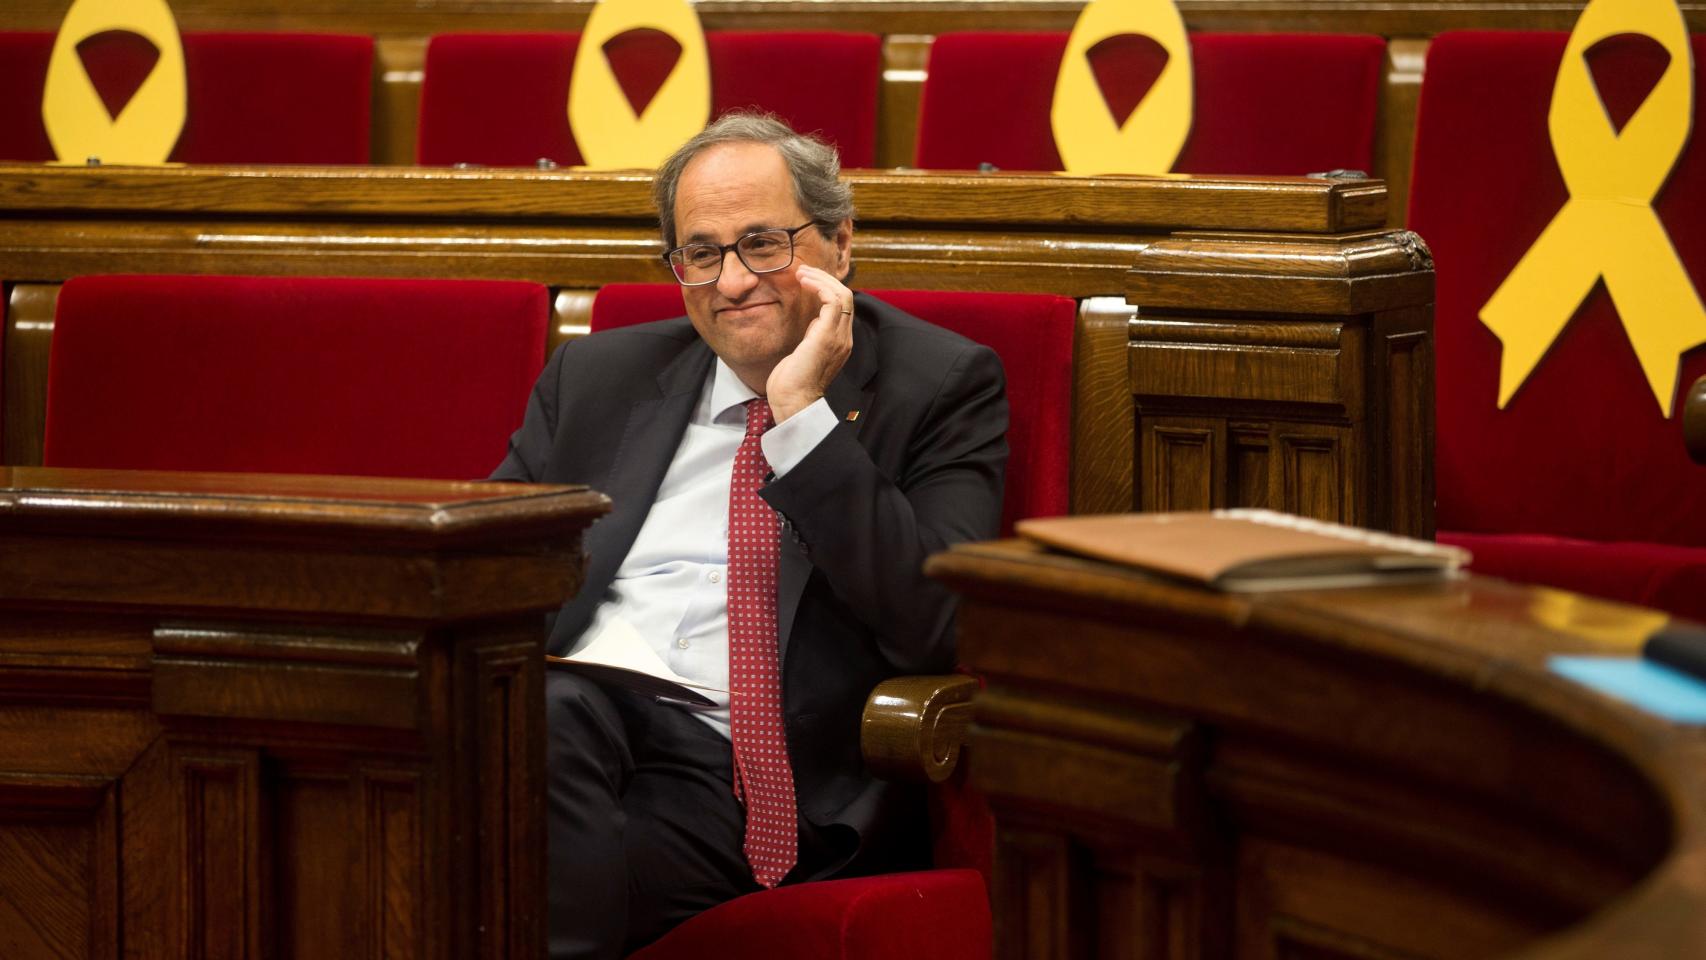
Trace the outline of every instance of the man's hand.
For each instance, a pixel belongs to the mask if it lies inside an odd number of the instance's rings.
[[[801,287],[816,294],[823,303],[819,313],[809,324],[801,342],[795,350],[776,364],[767,381],[766,395],[776,423],[781,423],[821,398],[850,355],[852,347],[853,294],[844,284],[822,269],[801,263],[794,272]]]

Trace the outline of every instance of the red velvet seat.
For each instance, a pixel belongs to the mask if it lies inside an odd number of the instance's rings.
[[[373,40],[365,36],[277,33],[184,33],[182,37],[188,86],[186,122],[169,160],[193,163],[274,163],[361,164],[369,162]],[[41,119],[43,89],[54,40],[53,33],[0,33],[0,160],[37,162],[55,159]],[[97,89],[120,100],[149,71],[154,52],[139,36],[108,34],[85,41],[85,61]]]
[[[993,823],[981,797],[964,785],[962,768],[953,779],[930,792],[936,870],[806,884],[753,894],[701,914],[634,956],[636,960],[697,960],[757,956],[785,958],[910,958],[986,960],[991,948],[986,886],[993,843]],[[1007,379],[1010,453],[1003,518],[1006,534],[1016,519],[1067,513],[1069,506],[1072,350],[1077,304],[1071,299],[1046,295],[881,290],[868,292],[903,310],[992,347],[1002,359]],[[683,314],[680,288],[674,285],[621,284],[604,286],[594,299],[591,323],[594,332]]]
[[[422,92],[417,157],[421,164],[531,165],[543,157],[565,166],[584,163],[566,118],[568,91],[580,36],[576,33],[531,33],[523,34],[444,34],[429,41]],[[818,133],[838,147],[844,166],[865,168],[874,164],[880,41],[876,34],[720,31],[707,33],[714,116],[739,108],[755,106],[778,114],[797,130]],[[673,42],[656,33],[618,36],[626,55],[617,57],[617,75],[627,89],[643,91],[641,100],[663,82],[674,55]]]
[[[485,476],[501,458],[542,364],[549,304],[544,286],[524,282],[179,276],[94,276],[69,279],[58,300],[49,369],[45,461],[49,466],[336,474],[465,479]]]
[[[1339,169],[1372,170],[1376,113],[1386,45],[1380,37],[1359,35],[1193,34],[1191,38],[1195,99],[1193,129],[1172,170],[1181,173],[1295,175]],[[928,169],[975,169],[985,162],[1007,170],[1061,170],[1063,164],[1054,144],[1050,115],[1056,78],[1068,39],[1068,33],[972,33],[944,33],[933,41],[922,97],[915,165]],[[1121,118],[1139,101],[1165,60],[1159,45],[1115,39],[1096,48],[1091,60],[1109,102],[1122,105]]]
[[[1478,572],[1637,602],[1706,620],[1706,468],[1688,459],[1679,417],[1663,415],[1603,282],[1594,289],[1505,408],[1497,408],[1502,343],[1479,319],[1480,310],[1568,199],[1548,132],[1548,111],[1567,33],[1458,33],[1438,36],[1430,50],[1421,99],[1409,220],[1433,250],[1436,267],[1437,520],[1440,540],[1469,546]],[[1654,205],[1697,291],[1706,289],[1706,147],[1697,136],[1679,159]],[[1655,41],[1618,38],[1590,51],[1589,61],[1610,117],[1629,117],[1669,59]],[[1682,355],[1675,410],[1689,384],[1706,372],[1706,346]],[[1706,37],[1692,40],[1695,63],[1706,57]],[[1706,95],[1706,80],[1695,74],[1695,109]]]

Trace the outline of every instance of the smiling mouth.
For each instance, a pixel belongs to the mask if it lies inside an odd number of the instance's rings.
[[[773,305],[775,301],[764,301],[737,305],[715,309],[716,314],[720,317],[727,317],[733,319],[738,319],[755,313],[761,308]]]

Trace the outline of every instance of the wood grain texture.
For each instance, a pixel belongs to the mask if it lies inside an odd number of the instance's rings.
[[[0,164],[0,207],[14,212],[76,209],[84,212],[189,213],[207,216],[286,215],[312,209],[319,216],[443,217],[516,221],[575,218],[630,219],[645,225],[655,224],[650,173],[564,170],[280,166],[82,167]],[[899,170],[846,172],[843,177],[857,195],[861,220],[875,223],[1070,224],[1106,226],[1146,225],[1176,229],[1290,231],[1325,234],[1377,227],[1385,222],[1385,190],[1378,181],[1337,181],[1303,177],[1245,178],[1212,176],[1116,177]]]
[[[10,285],[0,337],[0,420],[0,449],[6,464],[37,465],[41,463],[46,411],[46,382],[55,308],[59,287],[57,282],[50,284],[17,283]],[[27,274],[9,274],[18,278]]]
[[[585,488],[18,468],[0,477],[0,807],[0,940],[12,956],[514,958],[539,956],[543,940],[542,612],[556,608],[581,577],[580,533],[608,504]]]
[[[1363,314],[1432,302],[1432,259],[1419,237],[1406,231],[1371,231],[1336,237],[1278,237],[1180,233],[1144,248],[1128,276],[1127,299],[1143,307],[1245,310],[1258,303],[1274,314]]]
[[[177,895],[185,910],[186,956],[198,960],[229,957],[260,957],[267,932],[264,919],[272,898],[263,843],[259,757],[253,750],[175,750],[173,777],[178,786],[180,807],[175,818],[183,831]]]
[[[1374,461],[1356,452],[1375,438],[1373,417],[1431,402],[1431,395],[1388,404],[1374,395],[1392,382],[1364,338],[1370,315],[1427,309],[1432,299],[1431,261],[1414,235],[1381,229],[1385,188],[1377,182],[1289,178],[1084,178],[1044,175],[853,172],[861,217],[853,248],[860,283],[876,287],[1052,293],[1082,299],[1074,365],[1073,509],[1087,513],[1166,503],[1227,503],[1229,422],[1351,426],[1352,466]],[[551,346],[582,333],[592,291],[608,282],[666,282],[649,206],[649,175],[564,171],[289,168],[68,169],[0,166],[0,194],[24,208],[0,241],[0,276],[55,278],[95,271],[531,278],[557,288]],[[1390,506],[1394,485],[1413,500],[1429,493],[1394,467],[1376,479],[1356,473],[1358,491],[1336,491],[1357,523],[1430,516],[1429,505]],[[1178,458],[1173,468],[1139,452],[1152,417],[1182,417],[1213,426],[1213,446],[1156,448]],[[1180,486],[1170,491],[1139,489],[1163,481]],[[1429,389],[1411,375],[1405,388]]]
[[[976,679],[965,675],[896,677],[879,684],[869,696],[861,718],[861,750],[868,768],[881,779],[939,784],[952,775],[960,759],[960,753],[971,718],[970,702],[978,687]]]
[[[1122,512],[1134,509],[1133,472],[1135,463],[1134,408],[1126,353],[1135,311],[1119,297],[1092,297],[1080,303],[1074,343],[1073,420],[1071,511],[1076,514]]]
[[[1545,669],[1551,655],[1626,651],[1600,631],[1550,625],[1541,591],[1476,577],[1437,585],[1241,596],[1222,594],[1010,541],[959,548],[931,559],[927,571],[962,592],[960,657],[987,682],[972,729],[973,773],[998,817],[997,947],[999,956],[1124,957],[1157,930],[1125,928],[1118,943],[1085,932],[1109,929],[1102,904],[1168,896],[1166,884],[1146,895],[1136,874],[1201,871],[1201,909],[1140,907],[1187,924],[1200,936],[1222,935],[1231,957],[1412,958],[1522,955],[1542,959],[1683,956],[1706,936],[1698,848],[1706,839],[1706,743],[1693,732],[1570,684]],[[1174,763],[1135,775],[1107,732],[1132,723],[1190,731]],[[1071,790],[1040,792],[1026,766],[1070,764],[1074,756],[1088,758]],[[1160,771],[1195,790],[1159,807],[1142,790]],[[1629,607],[1583,600],[1602,624],[1635,614]]]

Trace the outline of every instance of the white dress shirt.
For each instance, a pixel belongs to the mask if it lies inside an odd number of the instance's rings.
[[[727,585],[728,508],[733,460],[746,432],[745,402],[757,396],[719,357],[701,393],[684,434],[636,539],[616,572],[610,590],[576,644],[577,651],[618,616],[634,627],[671,669],[687,679],[722,691],[728,688]],[[809,454],[835,426],[837,417],[822,398],[766,433],[760,441],[773,475],[783,476]],[[717,704],[712,708],[695,708],[696,714],[725,737],[729,737],[728,694],[708,694]]]

